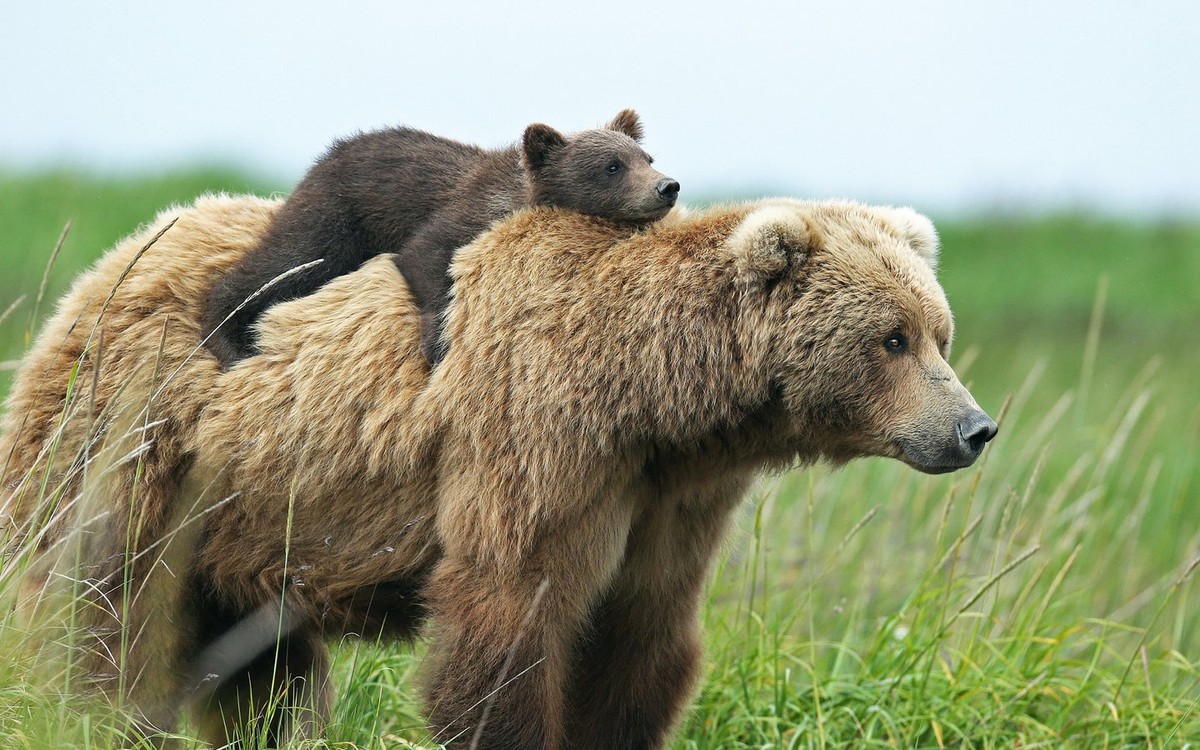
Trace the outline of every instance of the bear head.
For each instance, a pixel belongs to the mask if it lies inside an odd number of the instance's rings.
[[[766,294],[761,364],[797,426],[798,455],[818,456],[838,463],[863,455],[888,455],[926,473],[948,472],[971,465],[998,428],[960,382],[948,362],[954,324],[944,292],[934,276],[940,243],[931,221],[911,209],[781,200],[764,202],[745,216],[726,240],[739,284]]]
[[[652,168],[653,159],[640,145],[643,133],[641,122],[633,109],[621,111],[606,127],[565,135],[544,124],[531,124],[524,132],[522,148],[523,164],[528,172],[533,204],[560,207],[625,223],[642,224],[662,218],[675,204],[679,191],[679,183]]]

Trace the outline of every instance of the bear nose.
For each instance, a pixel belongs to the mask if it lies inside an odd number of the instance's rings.
[[[674,180],[669,178],[665,178],[657,184],[657,194],[664,200],[673,202],[677,197],[680,190],[680,184]]]
[[[960,450],[973,461],[980,454],[987,443],[994,438],[998,431],[998,426],[984,411],[976,411],[969,414],[958,422],[956,427],[960,444]]]

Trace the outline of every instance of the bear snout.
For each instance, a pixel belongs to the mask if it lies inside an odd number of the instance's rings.
[[[898,440],[902,460],[912,467],[924,473],[937,474],[950,472],[969,467],[978,459],[987,443],[994,438],[998,431],[998,425],[979,407],[972,405],[960,416],[948,424],[939,420],[925,423],[922,427],[910,432]]]
[[[680,190],[680,186],[679,182],[670,178],[664,178],[657,183],[656,190],[660,200],[670,205],[674,204],[678,196]]]
[[[982,452],[986,444],[995,437],[998,431],[998,426],[983,410],[977,410],[969,413],[957,423],[956,430],[959,441],[959,450],[969,463],[973,462]]]

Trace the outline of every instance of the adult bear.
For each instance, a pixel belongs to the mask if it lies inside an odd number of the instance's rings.
[[[700,665],[697,612],[704,577],[732,511],[762,469],[868,455],[891,456],[929,473],[970,466],[997,430],[945,362],[952,318],[934,274],[937,240],[929,221],[909,210],[775,199],[669,219],[633,235],[619,224],[556,209],[531,209],[511,217],[459,252],[453,267],[456,291],[446,325],[454,347],[426,381],[416,311],[393,263],[381,257],[309,296],[272,307],[260,324],[262,353],[220,374],[206,353],[183,362],[177,377],[195,386],[153,405],[173,447],[181,490],[168,516],[199,530],[176,549],[170,566],[181,590],[156,622],[122,620],[124,631],[154,635],[124,658],[131,698],[159,726],[174,722],[173,709],[200,690],[199,722],[213,742],[225,740],[221,722],[246,712],[246,695],[276,695],[278,685],[295,679],[288,700],[307,711],[259,716],[278,733],[316,730],[330,703],[325,638],[369,627],[408,637],[430,619],[428,717],[440,740],[498,748],[661,748],[691,691]],[[101,368],[97,381],[118,377],[137,361],[178,360],[198,343],[198,320],[156,326]],[[245,217],[240,201],[226,199],[183,212],[162,252],[205,257],[228,214]],[[167,279],[146,256],[141,271],[169,297],[200,285],[213,268]],[[21,370],[8,417],[11,428],[43,373],[35,364]],[[114,391],[101,410],[145,398]],[[146,320],[157,320],[152,296],[139,300]],[[121,342],[125,334],[108,325],[106,339]],[[19,481],[32,467],[21,465],[6,481]],[[170,419],[199,408],[196,421]]]
[[[537,205],[566,208],[637,226],[660,219],[674,206],[680,185],[651,167],[652,159],[640,146],[644,129],[635,110],[625,109],[605,127],[564,135],[542,123],[527,126],[520,145],[491,151],[409,128],[389,128],[340,140],[307,172],[261,239],[259,246],[217,282],[209,294],[203,326],[213,353],[226,366],[257,351],[252,328],[264,309],[279,301],[305,295],[331,279],[351,271],[373,256],[391,252],[422,314],[423,350],[432,365],[443,356],[442,319],[451,286],[448,270],[453,253],[498,220],[522,208]],[[303,269],[256,294],[260,287],[293,268],[319,260],[319,264]]]

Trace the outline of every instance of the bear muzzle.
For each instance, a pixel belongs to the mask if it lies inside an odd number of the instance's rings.
[[[941,426],[934,434],[912,435],[898,439],[901,450],[901,460],[923,473],[934,474],[946,473],[969,467],[978,459],[985,447],[998,433],[998,425],[978,406],[971,406],[952,423],[949,430]]]
[[[986,444],[994,438],[998,431],[998,426],[983,410],[974,410],[956,424],[956,428],[959,444],[959,453],[967,459],[968,465],[974,462],[982,452]]]
[[[654,172],[662,178],[653,183],[653,192],[647,190],[642,193],[642,205],[640,209],[628,208],[624,210],[629,217],[634,217],[635,223],[650,222],[656,221],[664,217],[675,206],[680,190],[680,185],[678,181]]]
[[[680,191],[680,186],[679,182],[670,178],[664,178],[656,185],[656,191],[661,201],[668,205],[674,205]]]

